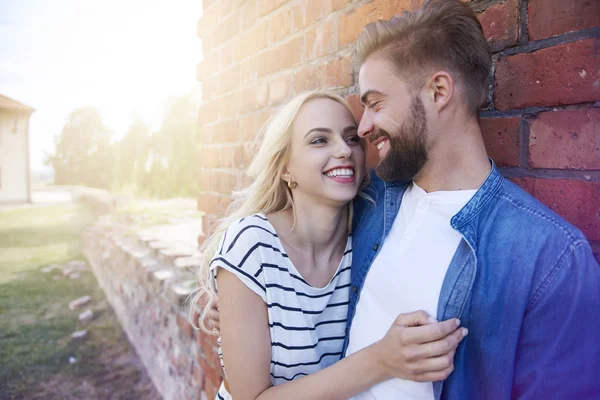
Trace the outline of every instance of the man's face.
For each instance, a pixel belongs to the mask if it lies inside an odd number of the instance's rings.
[[[417,91],[410,92],[408,84],[398,77],[389,61],[377,56],[368,58],[361,67],[359,77],[361,100],[365,108],[359,127],[358,132],[361,137],[366,138],[378,148],[379,162],[376,168],[376,172],[380,178],[386,181],[405,181],[413,179],[421,170],[428,160],[427,141],[427,122],[425,108]]]

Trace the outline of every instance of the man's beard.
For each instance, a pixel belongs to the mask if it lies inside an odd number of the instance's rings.
[[[414,97],[411,102],[409,118],[404,122],[398,132],[391,134],[385,131],[381,130],[369,141],[374,141],[382,137],[387,137],[389,141],[388,144],[390,147],[386,156],[376,167],[376,173],[383,180],[389,182],[403,182],[411,180],[421,171],[428,159],[428,154],[425,139],[427,128],[424,105],[419,97]]]

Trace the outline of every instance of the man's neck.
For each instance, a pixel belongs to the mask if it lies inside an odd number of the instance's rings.
[[[474,120],[466,124],[462,124],[461,129],[450,128],[441,135],[429,155],[429,159],[422,170],[413,180],[427,192],[444,191],[469,190],[477,189],[483,184],[491,169],[491,165],[489,161],[477,120]]]

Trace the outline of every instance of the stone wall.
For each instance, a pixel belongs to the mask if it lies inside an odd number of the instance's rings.
[[[137,226],[135,220],[110,214],[103,216],[86,232],[84,240],[85,253],[100,285],[157,389],[167,399],[213,399],[222,379],[222,373],[216,347],[216,337],[194,330],[188,320],[186,299],[195,283],[195,276],[191,271],[199,262],[199,255],[193,242],[198,233],[182,234],[186,228],[181,224],[174,224],[144,228]],[[197,220],[192,227],[198,228]],[[191,244],[187,241],[187,237],[191,238]]]
[[[467,0],[478,15],[493,51],[494,64],[488,101],[481,113],[483,132],[488,152],[505,176],[513,180],[555,211],[584,231],[596,252],[600,252],[600,63],[598,55],[600,44],[600,2],[592,0]],[[204,60],[198,65],[197,78],[202,83],[203,101],[198,118],[203,147],[198,157],[202,190],[198,197],[198,209],[207,212],[209,222],[222,213],[231,200],[231,191],[245,183],[245,171],[252,157],[250,147],[258,130],[277,106],[296,93],[308,89],[326,86],[347,97],[360,115],[355,77],[350,58],[353,43],[366,23],[417,8],[422,0],[204,0],[204,13],[198,24],[198,35],[203,41]]]

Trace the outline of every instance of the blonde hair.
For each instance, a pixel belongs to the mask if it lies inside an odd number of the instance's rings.
[[[247,174],[253,181],[248,187],[241,191],[233,193],[234,200],[228,210],[227,216],[219,220],[214,231],[201,248],[203,260],[198,272],[199,287],[190,304],[189,316],[193,326],[208,333],[216,333],[205,326],[208,311],[215,300],[216,295],[210,281],[209,267],[212,258],[224,233],[233,221],[258,213],[269,214],[295,207],[291,192],[282,176],[290,157],[292,124],[302,106],[309,101],[315,99],[329,99],[344,105],[355,119],[350,105],[341,96],[325,91],[307,91],[299,94],[282,107],[260,132],[259,138],[260,146],[251,164],[248,169]],[[206,303],[198,319],[198,326],[195,320],[195,307],[204,295],[206,298]],[[361,189],[369,183],[369,175],[365,174]]]
[[[456,81],[465,90],[465,103],[469,110],[476,115],[487,93],[491,66],[491,52],[480,23],[471,8],[455,0],[427,0],[420,9],[412,13],[406,13],[388,20],[379,20],[366,25],[357,41],[353,55],[355,70],[359,70],[361,65],[371,55],[380,54],[391,62],[398,74],[415,88],[421,86],[426,78],[438,68],[448,69],[455,74]]]

